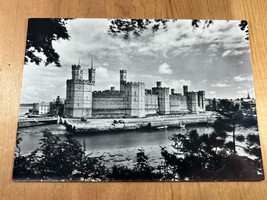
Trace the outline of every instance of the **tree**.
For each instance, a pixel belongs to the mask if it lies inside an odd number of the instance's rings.
[[[111,19],[111,24],[109,27],[109,32],[108,30],[109,35],[113,36],[114,37],[120,37],[124,39],[125,40],[129,40],[132,38],[130,37],[136,38],[141,36],[145,29],[146,30],[150,30],[154,33],[161,29],[166,30],[167,30],[168,26],[167,25],[169,24],[177,21],[177,19],[153,19],[155,20],[149,19],[113,19],[112,21]],[[206,29],[210,27],[214,22],[213,20],[204,20],[204,21],[193,19],[191,23],[192,27],[192,31],[202,27],[202,29]],[[249,39],[248,32],[248,25],[247,21],[243,20],[241,20],[239,24],[240,30],[246,32],[246,38],[244,39],[248,40]]]
[[[96,180],[105,178],[104,174],[106,169],[100,162],[101,158],[97,157],[90,157],[90,155],[85,155],[85,150],[83,150],[79,142],[73,139],[69,138],[66,140],[62,140],[48,131],[44,132],[44,138],[40,140],[41,147],[37,149],[28,155],[24,155],[16,154],[14,164],[13,177],[17,179],[28,179],[49,180],[53,179],[58,180],[81,180],[81,179],[85,181],[90,180]]]
[[[247,142],[242,147],[252,156],[256,156],[256,160],[245,156],[240,156],[236,154],[232,154],[232,148],[229,148],[226,134],[214,132],[210,134],[199,135],[195,129],[185,134],[175,134],[169,139],[172,141],[173,153],[171,153],[164,148],[161,149],[161,153],[165,161],[163,167],[164,179],[167,180],[239,180],[245,179],[258,180],[262,179],[263,170],[258,138],[254,136],[248,136],[247,138],[243,138]]]
[[[154,172],[155,167],[150,166],[148,162],[149,158],[145,153],[146,152],[142,149],[138,149],[138,151],[136,155],[136,162],[133,168],[131,168],[127,166],[120,166],[114,165],[108,175],[108,177],[112,180],[121,180],[119,181],[127,180],[127,181],[131,180],[135,180],[139,181],[142,180],[147,181],[160,180],[162,175],[158,173]]]
[[[30,19],[28,23],[28,31],[26,43],[25,63],[30,62],[34,63],[39,65],[43,60],[46,66],[53,63],[58,67],[62,66],[59,61],[59,54],[54,50],[52,42],[61,39],[69,39],[70,37],[66,28],[66,21],[69,19],[55,18],[46,18],[44,19]]]

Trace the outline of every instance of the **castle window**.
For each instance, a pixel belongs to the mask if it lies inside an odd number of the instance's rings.
[[[135,97],[136,95],[136,90],[134,93]]]

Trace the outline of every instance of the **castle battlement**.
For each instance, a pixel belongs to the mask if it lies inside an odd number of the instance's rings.
[[[165,90],[169,90],[169,87],[152,87],[152,90],[155,89],[153,90],[158,89]]]
[[[120,90],[116,90],[113,85],[109,90],[99,91],[93,91],[93,87],[95,84],[95,76],[96,70],[93,66],[93,61],[88,71],[88,80],[83,79],[83,71],[80,65],[72,65],[72,79],[67,79],[67,85],[65,105],[65,114],[70,117],[74,117],[78,118],[82,117],[103,116],[108,116],[113,115],[122,117],[126,116],[133,117],[143,117],[151,115],[161,114],[165,115],[172,114],[178,114],[182,112],[187,112],[196,113],[205,111],[205,91],[192,92],[188,92],[188,86],[183,86],[183,94],[179,93],[175,93],[175,89],[167,87],[162,87],[162,81],[157,81],[155,86],[149,89],[145,89],[145,82],[127,82],[127,70],[120,70]]]
[[[68,79],[67,82],[68,83],[84,84],[93,85],[89,80],[85,80],[81,79],[83,80],[80,79],[76,80],[72,79]]]
[[[126,82],[126,86],[145,86],[145,83],[143,82]]]
[[[125,96],[125,92],[116,90],[107,90],[103,91],[94,91],[93,93],[93,97],[98,98],[112,97],[116,98],[114,97],[123,97]]]
[[[81,66],[79,65],[72,65],[72,70],[80,70],[81,68]]]
[[[173,93],[169,96],[183,96],[182,93]]]

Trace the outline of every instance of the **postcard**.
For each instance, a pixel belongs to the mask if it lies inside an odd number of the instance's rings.
[[[29,19],[25,55],[15,154],[14,158],[13,181],[71,181],[94,182],[121,181],[234,181],[263,180],[264,176],[257,119],[256,104],[250,55],[248,25],[247,21],[241,20],[120,19],[87,19],[38,18]]]

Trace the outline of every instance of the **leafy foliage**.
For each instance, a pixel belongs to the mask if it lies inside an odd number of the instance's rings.
[[[259,146],[259,140],[253,136],[249,136],[246,138],[247,146],[243,147],[250,155],[256,156],[256,159],[252,159],[247,157],[237,155],[232,153],[233,143],[227,141],[225,136],[221,136],[215,132],[209,135],[207,134],[199,135],[196,130],[193,130],[185,135],[181,134],[175,134],[170,139],[173,143],[173,153],[168,152],[165,148],[162,148],[161,153],[165,160],[163,167],[165,174],[164,179],[169,180],[224,180],[222,179],[231,180],[235,180],[244,178],[247,179],[259,179],[263,172],[262,163]]]
[[[56,179],[62,179],[66,180],[95,178],[96,176],[100,177],[101,172],[103,171],[103,167],[98,158],[92,158],[86,155],[79,142],[70,138],[66,140],[62,141],[58,136],[53,135],[49,132],[44,132],[44,138],[40,140],[41,147],[33,152],[29,155],[15,155],[13,178],[29,178],[45,180]]]
[[[167,30],[169,24],[174,22],[178,20],[176,19],[153,19],[155,20],[149,19],[113,19],[112,21],[111,19],[111,24],[109,27],[109,32],[108,30],[109,35],[116,37],[120,37],[126,40],[130,40],[133,35],[133,38],[140,37],[144,31],[145,30],[150,30],[154,33],[160,30]],[[209,28],[215,22],[212,20],[205,20],[203,21],[194,19],[191,23],[193,29],[191,30],[197,30],[195,29],[201,28],[204,30]],[[244,39],[248,40],[249,39],[248,32],[248,26],[247,21],[241,20],[239,26],[241,31],[245,31],[246,33],[246,38]]]
[[[118,37],[118,36],[126,40],[130,40],[132,37],[135,38],[140,37],[145,30],[150,30],[154,33],[162,28],[162,29],[166,30],[168,25],[166,24],[177,20],[159,19],[154,19],[156,20],[148,19],[113,19],[112,21],[111,19],[111,24],[108,31],[109,35],[113,36],[114,37]]]
[[[200,134],[195,130],[183,134],[179,133],[169,138],[172,144],[172,152],[161,146],[161,154],[164,160],[162,164],[152,167],[149,163],[149,157],[143,149],[138,149],[136,156],[136,160],[133,167],[122,165],[115,165],[108,169],[103,163],[104,155],[97,157],[92,157],[91,154],[86,155],[85,144],[83,148],[79,142],[70,138],[62,141],[58,136],[53,135],[49,132],[44,132],[44,138],[40,141],[41,147],[28,155],[20,155],[20,151],[15,154],[14,168],[13,177],[17,179],[58,180],[107,181],[127,181],[131,180],[138,181],[142,180],[145,181],[161,180],[165,181],[182,180],[249,180],[247,179],[257,180],[261,179],[263,175],[263,170],[259,140],[259,136],[254,134],[242,135],[228,135],[230,129],[232,132],[231,122],[226,119],[219,118],[214,124],[214,132],[207,134]],[[242,156],[237,154],[234,150],[237,146],[241,148],[250,156]],[[234,137],[239,143],[233,141],[229,141],[229,137]],[[19,147],[20,137],[18,137],[17,144]]]
[[[59,54],[54,50],[52,42],[61,39],[69,39],[69,35],[65,26],[68,19],[56,18],[46,18],[44,19],[30,19],[28,25],[28,33],[26,43],[25,62],[30,62],[34,63],[38,65],[44,60],[46,66],[47,65],[54,63],[57,67],[61,67],[59,60]]]
[[[136,155],[136,163],[134,167],[132,169],[126,166],[118,166],[114,165],[111,170],[111,171],[108,176],[111,180],[139,180],[148,181],[161,179],[160,178],[161,175],[155,172],[155,168],[151,167],[148,163],[149,158],[145,153],[143,149],[139,149],[139,151]]]

